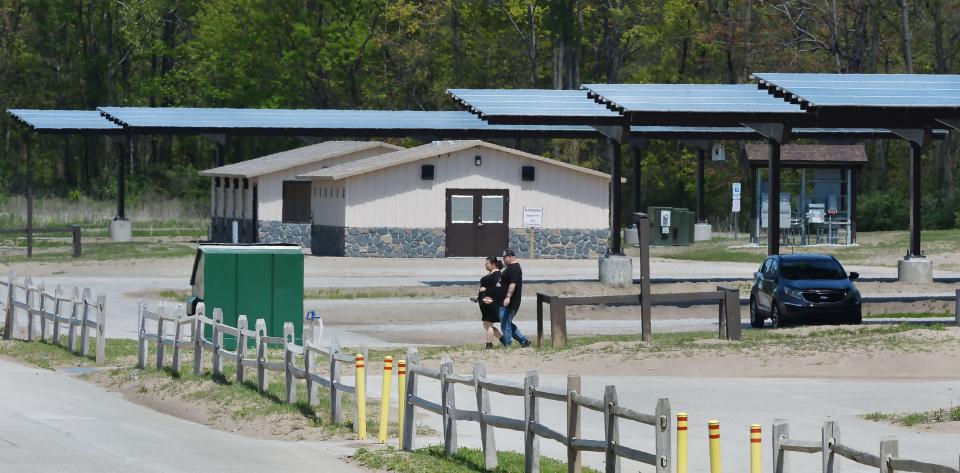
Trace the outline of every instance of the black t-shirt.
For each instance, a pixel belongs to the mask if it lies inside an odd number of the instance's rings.
[[[483,307],[483,297],[491,297],[493,300],[493,304],[498,306],[502,304],[503,296],[503,289],[497,285],[501,278],[501,271],[495,270],[482,278],[480,281],[480,285],[485,288],[485,291],[479,292],[478,295],[478,303]]]
[[[500,281],[501,286],[504,293],[504,299],[509,291],[509,285],[512,283],[516,285],[510,300],[509,308],[516,311],[519,307],[521,302],[522,278],[522,270],[519,263],[515,263],[509,265],[502,271]]]

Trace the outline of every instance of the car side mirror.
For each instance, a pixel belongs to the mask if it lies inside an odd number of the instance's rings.
[[[761,277],[761,273],[759,272],[754,272],[753,275],[754,273],[754,278],[756,279]]]
[[[854,281],[858,279],[860,275],[859,274],[858,272],[850,272],[849,275],[849,280]]]

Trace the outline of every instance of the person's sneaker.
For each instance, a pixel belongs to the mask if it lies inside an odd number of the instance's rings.
[[[486,349],[493,349],[493,344],[492,342],[488,342],[487,344],[486,342]]]
[[[532,345],[531,344],[531,343],[529,339],[528,339],[520,343],[522,348],[526,348]]]

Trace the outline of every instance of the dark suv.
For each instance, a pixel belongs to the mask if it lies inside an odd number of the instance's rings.
[[[770,317],[773,327],[782,327],[791,323],[828,321],[857,324],[862,323],[861,295],[853,283],[859,276],[857,272],[846,273],[841,265],[834,257],[826,255],[800,254],[794,255],[778,255],[767,257],[755,276],[750,299],[750,316],[752,328],[762,328],[765,319]]]

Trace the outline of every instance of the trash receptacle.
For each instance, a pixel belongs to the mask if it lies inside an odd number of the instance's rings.
[[[632,224],[624,230],[624,245],[639,246],[638,228],[637,228],[636,224]]]
[[[673,244],[678,246],[691,245],[693,241],[692,236],[694,221],[694,214],[687,209],[679,208],[673,208],[672,231],[674,234],[674,240]]]
[[[196,302],[204,302],[207,316],[211,317],[215,308],[221,308],[225,324],[235,328],[239,314],[245,314],[252,329],[256,318],[265,319],[268,336],[282,336],[284,322],[294,323],[296,337],[302,337],[303,321],[304,257],[299,245],[233,245],[203,244],[198,247],[191,279],[192,293],[189,309],[194,309]],[[224,337],[225,349],[234,350],[237,341],[231,337]]]
[[[673,219],[673,209],[669,207],[649,207],[648,212],[650,224],[650,246],[671,246],[674,244]]]

